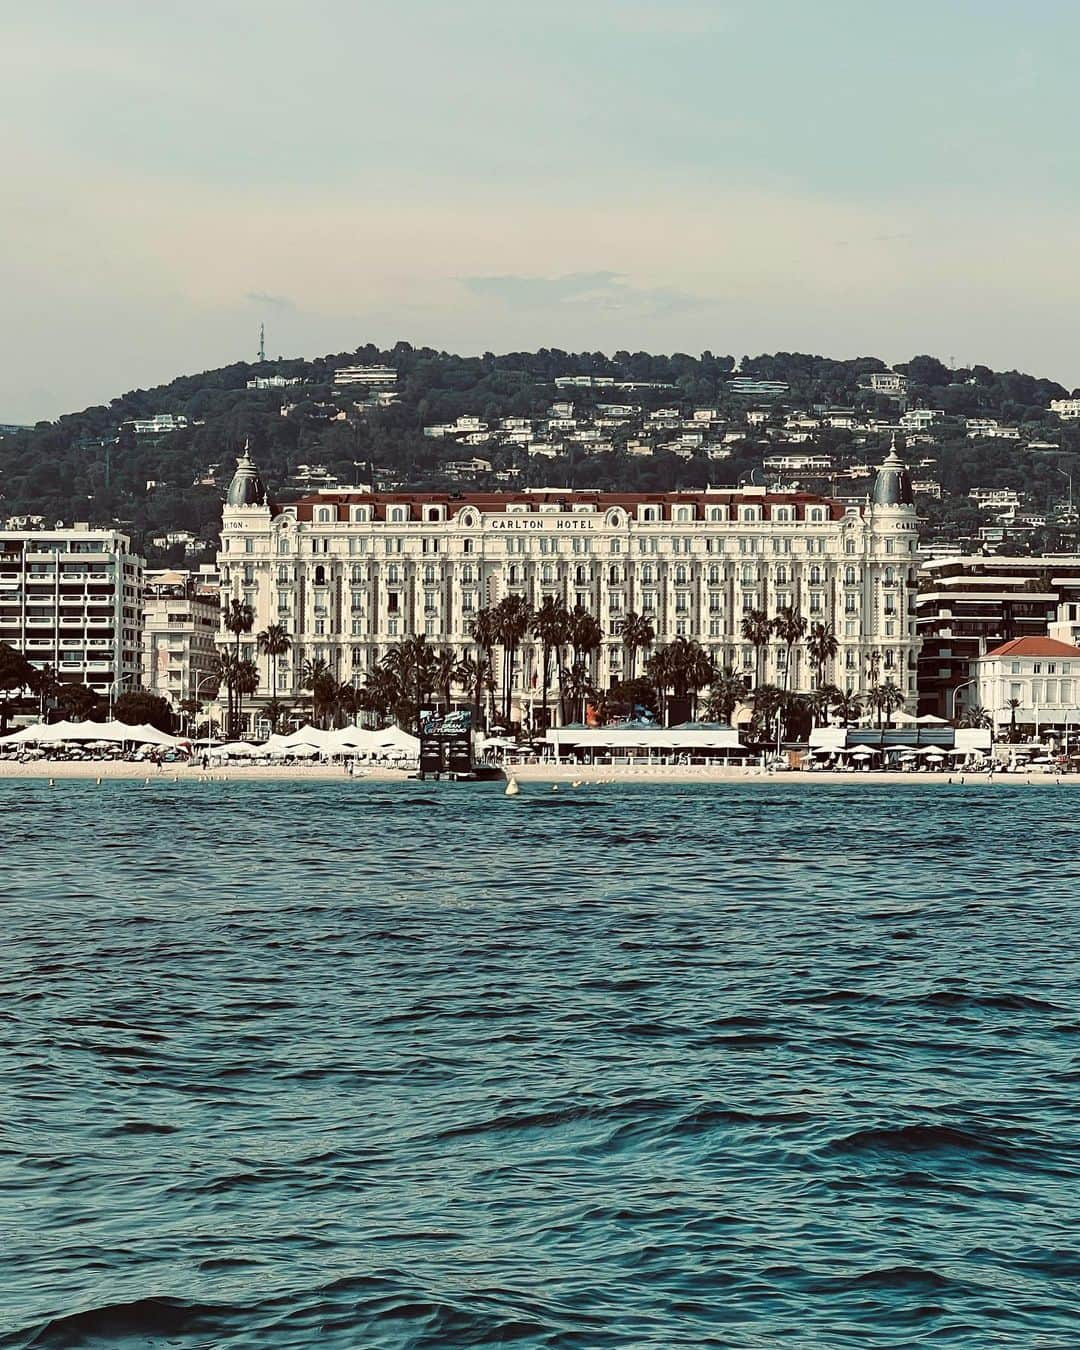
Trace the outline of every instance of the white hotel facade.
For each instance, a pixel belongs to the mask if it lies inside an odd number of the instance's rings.
[[[277,693],[284,701],[302,697],[300,666],[306,658],[328,661],[339,681],[357,683],[401,639],[422,633],[433,646],[475,652],[468,630],[475,612],[516,593],[538,608],[548,595],[591,611],[604,633],[592,675],[600,687],[608,687],[628,669],[618,625],[629,610],[649,616],[659,646],[680,636],[700,642],[720,665],[731,665],[754,680],[758,657],[739,631],[748,610],[794,608],[809,622],[833,625],[840,650],[825,673],[826,681],[859,695],[877,680],[891,680],[914,701],[918,642],[914,617],[917,526],[908,474],[893,452],[877,474],[872,500],[855,508],[809,494],[751,488],[662,493],[582,493],[557,490],[461,494],[326,490],[273,506],[252,460],[241,457],[223,512],[220,566],[222,614],[232,598],[248,601],[255,613],[254,629],[241,644],[262,674],[254,713],[271,698],[271,674],[255,643],[257,633],[275,623],[286,627],[293,649],[277,663]],[[528,638],[519,651],[515,673],[514,716],[540,701],[540,647]],[[804,649],[794,648],[790,688],[809,690],[816,675]],[[773,641],[765,657],[765,680],[784,684],[784,644]]]

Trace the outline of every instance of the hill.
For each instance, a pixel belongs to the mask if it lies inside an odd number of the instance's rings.
[[[827,456],[830,468],[800,470],[801,485],[859,491],[859,465],[878,457],[896,429],[920,475],[939,483],[943,500],[924,503],[932,525],[971,526],[970,487],[1016,489],[1033,511],[1053,512],[1066,487],[1059,470],[1080,450],[1080,422],[1062,422],[1048,404],[1069,394],[1059,384],[1017,372],[950,368],[925,355],[892,368],[902,379],[889,382],[886,363],[871,357],[844,361],[794,353],[741,357],[540,351],[465,357],[400,343],[388,351],[369,346],[316,359],[240,363],[127,394],[49,423],[0,433],[1,515],[123,524],[150,558],[178,560],[185,545],[153,545],[153,538],[180,531],[211,544],[217,539],[222,493],[245,441],[278,492],[339,482],[422,487],[523,485],[655,489],[734,483],[780,453]],[[346,383],[342,368],[364,368]]]

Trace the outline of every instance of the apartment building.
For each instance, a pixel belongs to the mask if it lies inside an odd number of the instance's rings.
[[[223,608],[233,597],[252,604],[256,631],[281,622],[293,637],[293,649],[280,660],[275,682],[282,697],[297,697],[303,659],[326,660],[340,682],[358,682],[396,642],[415,634],[462,654],[474,650],[469,627],[478,610],[516,594],[537,608],[550,596],[593,613],[604,635],[592,676],[604,688],[628,673],[619,627],[628,610],[649,616],[659,645],[680,636],[701,642],[718,662],[754,676],[759,654],[741,635],[741,621],[749,610],[795,608],[810,622],[833,625],[840,649],[825,678],[850,692],[865,692],[876,673],[914,696],[917,646],[914,611],[917,528],[909,477],[894,452],[877,473],[872,502],[846,506],[808,493],[749,488],[661,493],[581,493],[568,490],[450,493],[334,491],[273,504],[251,459],[241,457],[224,506],[220,563]],[[514,676],[515,716],[540,699],[540,651],[530,638],[519,648]],[[815,674],[800,646],[787,673],[785,645],[774,641],[764,653],[764,679],[810,689]],[[266,669],[254,707],[271,697]]]
[[[23,652],[35,667],[53,666],[62,681],[85,684],[103,696],[139,685],[141,662],[143,560],[132,552],[129,537],[113,529],[97,529],[78,523],[71,528],[25,531],[0,531],[0,640]]]
[[[205,565],[196,571],[172,569],[149,571],[145,573],[143,662],[142,685],[149,691],[168,700],[175,709],[188,698],[200,698],[200,691],[215,689],[214,673],[219,624],[219,577],[215,566]]]
[[[1068,623],[1069,616],[1080,612],[1080,555],[1013,556],[981,555],[939,556],[923,561],[915,604],[920,644],[919,669],[920,712],[950,717],[979,701],[974,682],[978,659],[1004,643],[1020,638],[1057,636],[1072,640],[1073,632],[1056,626]]]

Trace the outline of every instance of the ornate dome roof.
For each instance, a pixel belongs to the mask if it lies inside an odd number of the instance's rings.
[[[906,467],[897,455],[894,439],[888,455],[879,468],[873,486],[872,501],[875,506],[909,506],[914,504],[914,499],[910,476]]]
[[[237,461],[237,467],[228,489],[226,499],[226,505],[234,507],[261,506],[267,505],[267,492],[256,467],[246,448]]]

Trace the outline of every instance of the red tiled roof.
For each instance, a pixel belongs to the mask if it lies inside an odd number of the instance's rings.
[[[467,505],[487,513],[504,511],[508,505],[527,505],[534,510],[541,505],[560,504],[569,512],[573,503],[593,504],[600,512],[618,505],[632,515],[639,505],[661,505],[664,520],[673,520],[673,506],[690,505],[703,509],[711,505],[747,504],[764,507],[763,518],[770,519],[772,506],[795,506],[797,519],[805,518],[805,506],[824,505],[829,509],[829,520],[839,520],[846,514],[844,505],[829,498],[804,492],[748,494],[733,489],[729,492],[567,492],[500,492],[494,491],[432,492],[373,492],[327,491],[286,499],[278,504],[296,506],[298,519],[311,521],[315,505],[372,505],[374,520],[384,520],[387,505],[402,504],[418,507],[426,505],[445,505],[450,518]]]
[[[1080,647],[1047,637],[1030,636],[1011,640],[986,654],[987,658],[994,657],[1065,657],[1080,658]]]

